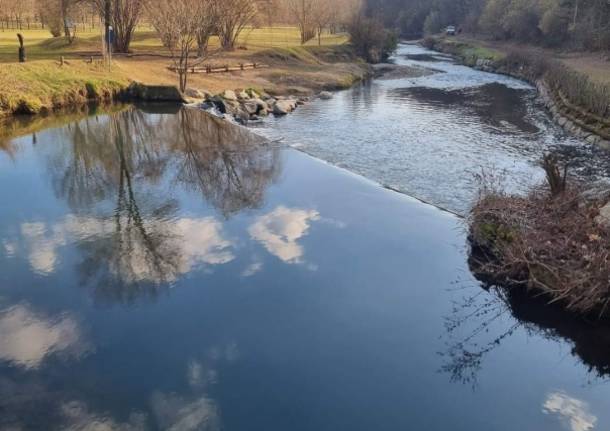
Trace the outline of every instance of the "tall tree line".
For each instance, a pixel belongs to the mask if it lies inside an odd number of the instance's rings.
[[[592,50],[610,50],[610,0],[367,0],[367,9],[381,17],[387,26],[398,29],[403,36],[418,37],[427,33],[436,33],[448,25],[456,25],[467,32],[476,33],[499,40],[510,40],[554,46],[562,46]]]

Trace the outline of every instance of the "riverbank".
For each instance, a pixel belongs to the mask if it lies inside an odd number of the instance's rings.
[[[71,106],[81,105],[94,101],[109,101],[117,98],[129,87],[129,79],[119,70],[115,68],[110,70],[98,63],[86,63],[82,61],[69,61],[63,63],[47,60],[21,64],[0,64],[0,117],[16,114],[24,114],[33,115]]]
[[[464,38],[432,37],[423,41],[427,47],[454,55],[466,65],[487,71],[504,74],[525,80],[535,85],[541,98],[557,123],[571,134],[606,149],[610,149],[610,84],[600,77],[606,75],[599,70],[604,67],[600,63],[593,67],[589,61],[587,68],[577,69],[573,67],[574,55],[565,62],[553,55],[547,50],[522,46],[495,44]],[[610,62],[606,69],[610,76]]]
[[[533,297],[541,297],[549,304],[555,304],[569,313],[594,319],[606,319],[610,316],[608,282],[610,278],[610,192],[607,188],[595,190],[576,184],[561,185],[563,180],[557,166],[552,166],[553,187],[536,187],[526,196],[512,195],[491,187],[484,189],[469,216],[469,238],[471,245],[470,263],[473,273],[488,284],[501,286],[509,290],[524,290]]]
[[[44,40],[27,48],[35,60],[24,63],[0,63],[0,116],[19,114],[37,114],[86,103],[122,99],[188,101],[188,94],[205,94],[216,95],[235,90],[252,89],[261,94],[284,97],[291,96],[303,98],[312,96],[320,92],[347,88],[370,74],[368,65],[354,54],[345,36],[325,35],[321,45],[294,46],[270,39],[268,47],[245,43],[233,51],[217,53],[209,59],[209,66],[231,71],[212,73],[194,73],[189,76],[189,88],[186,95],[181,95],[176,91],[177,75],[169,69],[172,63],[167,51],[151,36],[151,40],[134,42],[136,50],[128,55],[117,55],[110,70],[103,64],[95,51],[95,40],[78,40],[68,47]],[[0,48],[0,62],[11,57]],[[244,64],[257,64],[256,68],[240,68]]]

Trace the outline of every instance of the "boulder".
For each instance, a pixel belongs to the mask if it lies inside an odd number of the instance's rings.
[[[251,89],[247,89],[246,92],[249,96],[250,98],[255,99],[261,98],[261,97],[255,90]]]
[[[251,97],[246,91],[242,90],[242,92],[241,90],[237,96],[240,100],[247,100],[251,98]]]
[[[273,113],[276,115],[285,115],[291,112],[295,109],[296,103],[296,102],[289,100],[277,100],[273,106]]]
[[[247,124],[249,119],[250,119],[250,114],[243,109],[243,108],[240,107],[235,110],[234,114],[233,114],[236,121],[241,124],[245,125]]]
[[[248,112],[249,114],[253,115],[257,114],[258,110],[258,106],[255,102],[251,101],[248,101],[243,104],[243,106],[244,110]]]
[[[599,214],[595,219],[596,223],[603,227],[607,229],[610,229],[610,202],[605,205],[599,210]]]
[[[327,91],[323,91],[319,93],[319,98],[323,100],[328,100],[332,98],[333,96],[331,92]]]
[[[244,103],[244,107],[250,114],[263,115],[267,115],[269,110],[268,104],[260,99],[252,99]]]
[[[233,101],[237,101],[238,99],[236,93],[232,90],[225,90],[221,95],[222,98],[226,100]]]

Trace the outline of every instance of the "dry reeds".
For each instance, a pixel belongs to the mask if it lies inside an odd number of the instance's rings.
[[[600,202],[584,202],[579,186],[567,184],[563,190],[554,195],[545,187],[539,187],[526,196],[512,196],[497,192],[483,193],[471,212],[469,220],[472,249],[471,260],[473,269],[479,276],[495,284],[506,286],[521,286],[533,293],[545,296],[549,302],[560,304],[566,309],[579,314],[610,316],[610,232],[596,223],[595,218],[599,213]],[[561,171],[555,166],[552,176]]]

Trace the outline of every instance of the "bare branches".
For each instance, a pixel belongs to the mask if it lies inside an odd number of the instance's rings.
[[[216,7],[218,22],[218,34],[222,47],[227,50],[233,49],[239,35],[249,23],[250,24],[257,14],[257,10],[256,3],[252,0],[216,0]]]
[[[581,187],[565,184],[565,174],[548,157],[545,163],[551,183],[552,194],[542,188],[535,189],[527,197],[512,196],[501,193],[483,194],[470,214],[470,238],[473,245],[471,259],[474,271],[484,278],[500,285],[521,285],[532,291],[543,295],[551,302],[556,302],[568,310],[582,314],[605,313],[610,299],[610,233],[595,222],[601,203],[583,201]]]
[[[195,46],[204,44],[207,48],[207,40],[213,32],[216,14],[214,0],[146,0],[146,11],[164,44],[168,47],[171,53],[175,68],[179,76],[180,91],[185,91],[187,83],[187,76],[190,58]],[[205,50],[200,50],[200,54],[205,55]]]
[[[110,13],[111,21],[115,34],[114,45],[115,52],[127,53],[135,30],[144,10],[144,0],[112,0]],[[105,0],[89,0],[96,8],[100,16],[104,16],[105,10]]]

